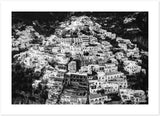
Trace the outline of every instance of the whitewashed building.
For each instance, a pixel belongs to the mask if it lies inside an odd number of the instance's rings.
[[[112,99],[107,96],[108,95],[103,96],[99,94],[90,94],[89,99],[90,104],[104,104],[104,101],[110,101]]]

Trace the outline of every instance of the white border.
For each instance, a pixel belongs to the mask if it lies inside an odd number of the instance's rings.
[[[159,57],[159,53],[158,23],[158,12],[158,5],[157,1],[114,1],[84,1],[82,2],[78,0],[74,1],[69,1],[63,0],[65,1],[59,0],[61,1],[52,1],[44,2],[40,1],[36,2],[16,1],[12,2],[10,1],[6,1],[2,2],[1,7],[1,41],[0,45],[1,49],[1,76],[0,74],[1,80],[1,105],[2,111],[1,109],[2,114],[158,114],[159,108],[158,110],[159,92],[158,86],[159,80],[158,81],[159,75],[158,74],[159,69],[158,65]],[[149,105],[11,105],[11,47],[11,11],[149,11]]]

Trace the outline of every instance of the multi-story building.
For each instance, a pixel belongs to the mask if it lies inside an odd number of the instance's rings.
[[[60,101],[61,104],[86,104],[87,100],[87,94],[79,95],[75,94],[78,93],[74,91],[76,90],[64,90],[64,91],[61,96]]]
[[[63,72],[67,72],[67,64],[60,64],[60,63],[56,65],[56,69],[59,71]]]
[[[106,95],[104,96],[100,94],[90,94],[89,97],[89,103],[92,104],[104,104],[105,101],[110,101],[112,99],[110,98]]]
[[[118,67],[113,63],[109,63],[105,64],[105,73],[109,73],[116,72],[118,71]]]
[[[85,35],[80,35],[82,36],[78,37],[82,39],[82,43],[85,45],[88,45],[90,42],[90,37]]]
[[[107,83],[103,84],[102,85],[103,90],[104,88],[105,94],[115,93],[118,93],[119,87],[119,85],[114,83],[110,83],[106,82]]]
[[[57,54],[55,59],[57,62],[56,66],[54,67],[58,70],[61,71],[65,71],[66,73],[67,69],[67,65],[69,61],[69,58],[67,58],[66,59],[65,54]]]
[[[82,42],[82,38],[73,38],[72,40],[74,45],[78,45],[82,44],[83,40]]]
[[[56,77],[59,78],[64,78],[64,76],[66,72],[66,70],[58,70]]]
[[[88,68],[94,71],[98,72],[99,70],[99,65],[95,64],[92,64],[88,65]]]
[[[89,80],[89,89],[90,93],[95,94],[98,92],[96,91],[100,89],[98,89],[100,83],[98,83],[100,82],[96,79],[92,80]]]
[[[105,73],[105,80],[107,81],[114,80],[114,79],[122,77],[124,74],[125,73],[119,72],[113,72],[109,73]]]
[[[105,74],[105,72],[97,72],[97,74],[98,80],[102,81],[106,81]]]
[[[143,90],[139,90],[125,89],[120,89],[119,92],[121,98],[123,103],[125,103],[129,101],[134,104],[142,103],[146,103],[147,101],[146,100],[146,96],[144,91]]]
[[[128,72],[130,76],[131,75],[137,73],[139,73],[141,70],[141,66],[135,65],[130,65],[132,64],[126,66],[125,65],[124,70]]]
[[[141,66],[137,65],[137,62],[136,61],[132,61],[126,60],[128,61],[124,61],[123,65],[124,63],[124,70],[130,74],[131,75],[137,73],[139,73],[141,70]]]
[[[68,45],[72,44],[72,40],[73,42],[72,38],[61,38],[61,44],[70,44]]]
[[[71,85],[76,87],[80,87],[88,89],[88,84],[89,86],[87,75],[87,73],[78,73],[80,72],[73,73],[69,72],[65,74],[64,79],[64,83],[66,86]]]
[[[118,78],[113,79],[108,81],[108,83],[117,84],[118,84],[118,85],[120,89],[123,88],[127,88],[128,87],[128,83],[126,79],[118,77]]]
[[[68,65],[68,71],[72,73],[75,73],[77,69],[76,66],[76,61],[71,61]]]

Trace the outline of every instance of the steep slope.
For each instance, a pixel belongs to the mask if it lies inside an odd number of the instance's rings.
[[[126,17],[121,18],[120,22],[117,18],[112,18],[110,15],[107,19],[115,23],[110,25],[110,28],[106,28],[99,23],[97,23],[99,18],[95,18],[86,16],[81,16],[77,17],[73,16],[67,19],[66,21],[60,22],[55,31],[51,33],[46,37],[41,31],[37,32],[35,28],[44,29],[39,22],[34,20],[32,26],[25,24],[21,23],[17,26],[18,25],[14,26],[12,33],[12,82],[12,103],[20,103],[25,104],[30,103],[45,104],[47,99],[47,103],[57,103],[59,96],[53,95],[53,91],[54,92],[59,95],[63,89],[62,84],[57,80],[58,74],[58,70],[56,69],[57,63],[64,61],[67,62],[74,59],[84,60],[84,65],[93,63],[93,62],[98,64],[99,62],[103,63],[104,61],[108,63],[118,63],[121,71],[125,72],[125,68],[131,65],[125,65],[124,60],[130,60],[134,65],[137,72],[141,71],[140,65],[148,74],[148,66],[144,66],[144,62],[140,61],[145,57],[144,56],[148,57],[143,50],[142,50],[128,38],[126,39],[117,36],[123,35],[121,36],[128,37],[124,35],[132,35],[136,34],[133,32],[120,34],[122,29],[125,32],[131,27],[125,28],[121,26],[126,24],[131,23],[134,18],[128,19],[129,21],[123,21],[127,20]],[[87,50],[89,45],[83,45],[84,41],[81,42],[80,47],[74,44],[78,39],[83,38],[89,38],[88,44],[94,46],[95,51],[83,52],[82,48]],[[98,54],[104,53],[107,48],[109,50],[106,52],[111,54],[112,58],[110,58],[108,54],[102,56],[105,58],[99,58],[99,56],[96,56],[96,49],[98,49]],[[85,60],[83,55],[86,56],[92,56],[93,60]],[[143,37],[142,40],[130,38],[134,40],[132,41],[143,43]],[[68,39],[70,43],[66,46],[66,40]],[[79,48],[79,52],[83,54],[79,55],[77,52]],[[148,87],[141,87],[146,90]],[[109,21],[105,20],[108,25]],[[143,45],[146,45],[145,41]],[[90,41],[93,40],[93,43]],[[119,23],[123,22],[123,24]],[[132,52],[130,55],[130,51]]]

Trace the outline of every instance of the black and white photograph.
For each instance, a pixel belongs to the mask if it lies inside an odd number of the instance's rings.
[[[148,83],[149,78],[148,73],[149,68],[148,65],[148,42],[150,41],[148,28],[149,20],[148,21],[149,12],[139,11],[109,11],[70,11],[64,12],[56,11],[44,11],[38,12],[32,11],[18,12],[15,11],[11,13],[12,25],[12,35],[10,39],[12,39],[12,58],[11,69],[12,67],[11,88],[11,104],[40,104],[63,105],[67,104],[78,105],[82,104],[87,105],[91,104],[96,105],[114,105],[119,104],[124,105],[129,104],[136,105],[143,104],[148,105],[150,99],[148,95],[149,89]]]
[[[94,116],[107,115],[125,115],[129,116],[144,115],[160,115],[160,68],[160,0],[111,0],[51,0],[53,1],[34,0],[30,1],[26,0],[0,0],[0,115],[10,116],[13,115],[27,116],[34,115],[42,116],[65,115],[74,116],[79,115],[90,115]]]

